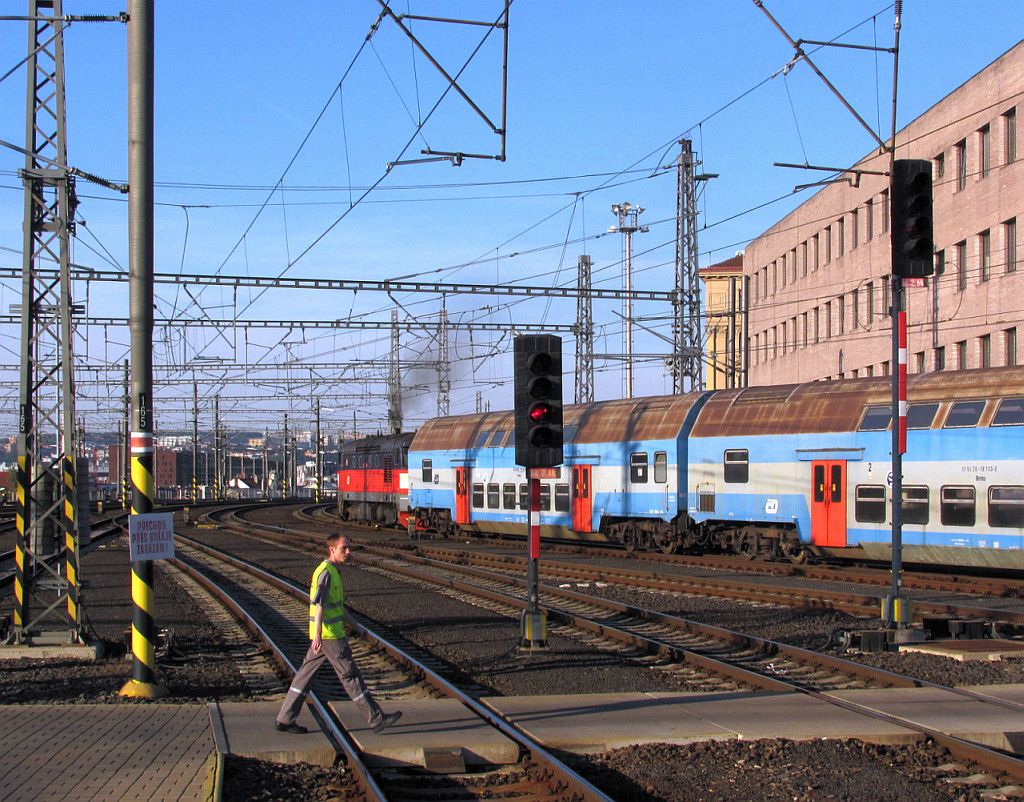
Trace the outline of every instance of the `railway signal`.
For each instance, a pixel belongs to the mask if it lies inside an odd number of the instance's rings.
[[[933,243],[933,215],[931,161],[919,159],[899,159],[894,162],[892,178],[892,268],[895,275],[905,278],[921,278],[934,274]]]
[[[514,340],[514,403],[516,464],[529,468],[542,468],[560,466],[563,461],[563,437],[561,339],[551,335],[521,335]]]

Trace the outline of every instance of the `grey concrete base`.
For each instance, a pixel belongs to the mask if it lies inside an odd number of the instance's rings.
[[[102,657],[102,645],[74,644],[29,643],[18,645],[0,645],[0,661],[20,659],[59,660],[73,660],[94,661]]]
[[[831,696],[847,700],[874,710],[903,718],[943,733],[1011,752],[1017,752],[1024,744],[1024,711],[997,706],[938,689],[926,688],[853,690],[832,692]],[[1024,686],[1000,686],[1012,690],[991,692],[996,686],[985,686],[983,691],[994,698],[1018,704],[1024,701]]]
[[[596,752],[648,742],[684,743],[705,740],[786,738],[790,739],[853,738],[876,743],[910,743],[920,737],[911,729],[866,717],[802,694],[745,693],[705,695],[654,693],[490,698],[484,701],[547,746],[579,752]],[[1024,748],[1024,714],[1020,711],[940,690],[915,688],[841,691],[830,695],[949,734],[1020,754]],[[972,689],[995,700],[1024,705],[1024,685],[990,685]]]
[[[330,767],[336,759],[336,751],[331,742],[321,729],[308,708],[304,708],[296,722],[310,730],[308,734],[294,734],[278,732],[275,728],[276,716],[280,708],[280,702],[227,702],[209,704],[210,722],[219,754],[259,759],[280,763],[303,762]]]
[[[1024,642],[1004,639],[975,639],[973,640],[947,640],[901,645],[900,650],[945,656],[958,661],[997,661],[1007,658],[1024,658]]]
[[[678,744],[711,740],[788,738],[796,740],[855,737],[878,743],[909,743],[918,739],[917,734],[901,727],[867,718],[800,694],[743,693],[706,695],[660,693],[632,693],[561,696],[516,697],[489,697],[484,701],[547,746],[582,753],[592,753],[643,743],[660,742]]]
[[[441,699],[389,701],[383,705],[386,712],[401,710],[403,715],[397,724],[379,734],[373,733],[353,703],[346,701],[334,701],[329,704],[363,755],[364,761],[368,766],[429,766],[450,765],[455,772],[461,766],[516,763],[520,757],[518,745],[487,724],[457,701]]]

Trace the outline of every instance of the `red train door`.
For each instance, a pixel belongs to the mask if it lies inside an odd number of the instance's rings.
[[[573,490],[572,505],[572,528],[578,532],[592,532],[592,514],[591,465],[577,465],[572,467]]]
[[[458,467],[456,470],[456,524],[466,524],[470,523],[471,500],[470,489],[470,471],[468,467]]]
[[[814,461],[812,465],[811,512],[812,544],[833,547],[845,547],[847,543],[846,492],[846,461]]]

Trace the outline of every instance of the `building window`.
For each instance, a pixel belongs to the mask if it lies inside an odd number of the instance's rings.
[[[846,316],[845,312],[846,308],[845,297],[844,295],[840,295],[837,300],[838,320],[839,334],[841,335],[845,334],[846,326]]]
[[[851,295],[851,326],[855,331],[859,326],[859,295],[860,293],[859,289],[855,289]]]
[[[865,226],[866,224],[865,237],[866,241],[871,241],[873,238],[873,224],[874,210],[873,199],[869,198],[865,204]]]
[[[797,249],[793,248],[790,252],[789,257],[789,263],[791,283],[795,283],[797,279]]]
[[[808,344],[808,313],[806,312],[801,313],[802,337],[802,344],[805,348]]]
[[[820,307],[815,307],[813,311],[813,339],[814,343],[820,343],[820,333],[821,329],[820,324]]]
[[[979,172],[981,178],[987,177],[990,171],[991,139],[991,129],[989,125],[985,125],[979,131]]]
[[[991,367],[991,334],[987,334],[979,337],[979,350],[980,368],[987,368]]]
[[[1003,115],[1004,127],[1005,145],[1006,163],[1010,163],[1016,160],[1016,108],[1012,108]]]
[[[966,188],[967,178],[967,151],[966,140],[962,140],[955,145],[957,161],[957,188],[959,192]]]
[[[825,304],[825,338],[829,340],[832,336],[832,302],[830,301]]]
[[[874,376],[874,365],[870,365],[865,368],[865,376],[870,377]]]
[[[812,251],[812,270],[817,271],[819,267],[819,235],[817,234],[813,235]]]
[[[771,291],[773,295],[778,292],[778,277],[777,262],[773,261],[771,265]]]
[[[786,262],[787,260],[787,255],[784,254],[781,259],[781,287],[786,287],[787,283],[787,274],[788,274]]]
[[[801,275],[802,277],[806,277],[808,273],[808,244],[805,240],[801,245],[802,266]]]
[[[874,287],[873,282],[869,282],[866,286],[866,319],[868,327],[872,326],[874,313]]]
[[[935,253],[934,266],[934,271],[935,278],[933,280],[937,282],[939,277],[945,273],[945,257],[944,250],[940,250]]]
[[[958,369],[963,370],[968,368],[967,340],[956,342],[957,358],[957,365]]]
[[[882,372],[882,376],[886,377],[890,375],[890,362],[891,361],[887,360],[881,363]]]
[[[915,372],[920,374],[925,372],[925,351],[915,353]]]
[[[1013,218],[1003,223],[1004,233],[1006,273],[1011,273],[1017,271],[1017,247],[1016,224],[1016,218]]]
[[[889,194],[888,189],[882,191],[882,228],[883,232],[888,232],[890,223]]]
[[[890,295],[891,289],[889,276],[884,276],[882,280],[882,306],[881,313],[883,316],[887,316],[891,315],[890,304]]]
[[[827,226],[824,230],[824,241],[825,247],[824,260],[824,264],[827,265],[831,263],[832,255],[832,235],[831,226]]]
[[[982,282],[989,281],[991,273],[991,235],[989,229],[979,234],[980,269],[981,273],[980,278]]]
[[[956,244],[957,255],[958,285],[958,291],[964,291],[967,287],[967,244],[965,239]]]
[[[945,370],[945,347],[941,346],[934,349],[934,371],[941,371]]]
[[[1005,347],[1005,364],[1008,366],[1017,366],[1017,328],[1013,327],[1004,331]]]
[[[941,153],[934,157],[934,174],[936,179],[940,179],[944,177],[945,171],[945,153]]]
[[[837,222],[837,236],[838,254],[841,258],[845,253],[845,218],[839,218]]]
[[[859,210],[855,207],[851,213],[851,232],[852,240],[851,249],[856,249],[859,244]]]
[[[781,325],[782,352],[783,356],[786,353],[788,341],[787,334],[787,322],[784,321]]]

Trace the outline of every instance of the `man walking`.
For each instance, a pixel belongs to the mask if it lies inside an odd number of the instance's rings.
[[[277,731],[299,734],[308,732],[307,728],[295,723],[314,675],[326,659],[330,662],[347,694],[364,714],[374,733],[379,733],[396,723],[403,713],[399,711],[385,714],[371,695],[353,658],[344,630],[344,591],[338,567],[344,563],[349,553],[349,540],[347,535],[336,533],[327,537],[328,555],[312,574],[310,590],[309,634],[312,642],[301,666],[295,675],[276,720]]]

